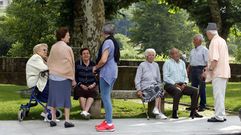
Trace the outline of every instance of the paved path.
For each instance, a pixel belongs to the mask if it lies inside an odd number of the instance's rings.
[[[59,122],[57,126],[53,128],[49,127],[49,123],[46,123],[42,121],[36,120],[25,121],[21,122],[15,121],[0,121],[0,135],[68,135],[100,135],[98,134],[105,135],[111,134],[118,135],[191,135],[195,134],[199,135],[214,134],[241,134],[241,122],[237,116],[228,116],[226,122],[220,123],[210,123],[206,122],[208,118],[196,119],[182,118],[178,120],[171,119],[165,120],[157,120],[155,119],[147,120],[143,118],[141,119],[114,119],[116,127],[116,131],[112,133],[99,133],[95,131],[94,126],[102,120],[91,120],[87,121],[83,120],[77,120],[73,121],[75,128],[65,129],[63,126],[63,121]]]

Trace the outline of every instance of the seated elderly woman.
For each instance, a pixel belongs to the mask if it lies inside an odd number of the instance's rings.
[[[48,68],[46,64],[47,56],[48,47],[47,44],[39,44],[35,46],[34,46],[33,50],[33,54],[29,60],[27,61],[26,68],[26,74],[27,86],[30,88],[37,86],[38,90],[42,92],[45,88],[47,88],[46,86],[48,78],[47,76],[41,76],[40,73],[44,71],[48,70]]]
[[[92,104],[98,93],[98,88],[96,76],[92,71],[93,70],[93,66],[95,66],[95,63],[90,60],[90,50],[87,48],[82,48],[80,52],[80,60],[77,60],[75,63],[75,70],[76,68],[75,75],[75,79],[77,83],[77,87],[75,89],[74,94],[74,98],[75,100],[79,100],[80,105],[83,111],[81,112],[81,116],[85,118],[85,119],[89,119],[90,117],[90,115],[89,110]]]
[[[156,54],[155,50],[151,48],[147,49],[146,49],[145,53],[146,61],[141,63],[138,68],[136,74],[135,80],[135,84],[137,91],[137,95],[142,98],[146,101],[148,102],[154,100],[155,100],[155,106],[153,110],[153,114],[154,114],[159,117],[155,117],[157,118],[166,119],[168,118],[160,111],[160,97],[163,96],[163,91],[161,87],[161,76],[160,72],[159,65],[155,62],[154,61]],[[154,89],[154,94],[153,92]]]
[[[40,100],[44,102],[47,102],[48,96],[48,76],[46,75],[40,74],[48,70],[48,68],[46,64],[48,48],[47,44],[42,44],[44,43],[34,46],[33,50],[33,54],[29,60],[27,61],[26,68],[26,74],[27,86],[30,88],[35,87],[41,92],[39,95]],[[40,116],[44,116],[43,112]]]

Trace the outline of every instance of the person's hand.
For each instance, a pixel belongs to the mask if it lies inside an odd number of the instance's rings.
[[[96,83],[94,83],[90,85],[89,84],[88,89],[93,89],[96,85]]]
[[[206,81],[207,73],[207,72],[203,72],[200,77],[202,78],[200,79],[204,81],[205,79]]]
[[[77,84],[75,80],[72,80],[72,86],[73,88],[76,87],[76,83]]]
[[[95,65],[92,70],[92,71],[95,75],[97,69]]]
[[[141,98],[143,97],[143,94],[141,90],[138,90],[137,92],[137,96]]]
[[[82,84],[79,86],[84,90],[88,90],[88,87]]]
[[[181,84],[181,89],[183,92],[184,88],[185,90],[186,84],[183,84],[182,86]]]
[[[176,84],[175,85],[178,90],[182,91],[182,87],[180,85]]]

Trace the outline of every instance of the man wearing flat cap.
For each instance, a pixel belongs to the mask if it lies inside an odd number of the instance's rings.
[[[228,78],[230,78],[230,74],[229,57],[228,48],[226,42],[223,38],[218,35],[217,27],[216,23],[208,23],[208,25],[206,29],[206,34],[210,42],[208,54],[208,65],[205,73],[207,82],[211,81],[212,82],[212,86],[214,99],[214,106],[215,112],[214,117],[212,117],[207,121],[210,122],[222,122],[226,121],[225,106],[225,95]]]

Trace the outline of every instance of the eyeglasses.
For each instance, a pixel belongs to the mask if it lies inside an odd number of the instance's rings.
[[[49,50],[47,49],[43,49],[44,52],[47,52]]]

